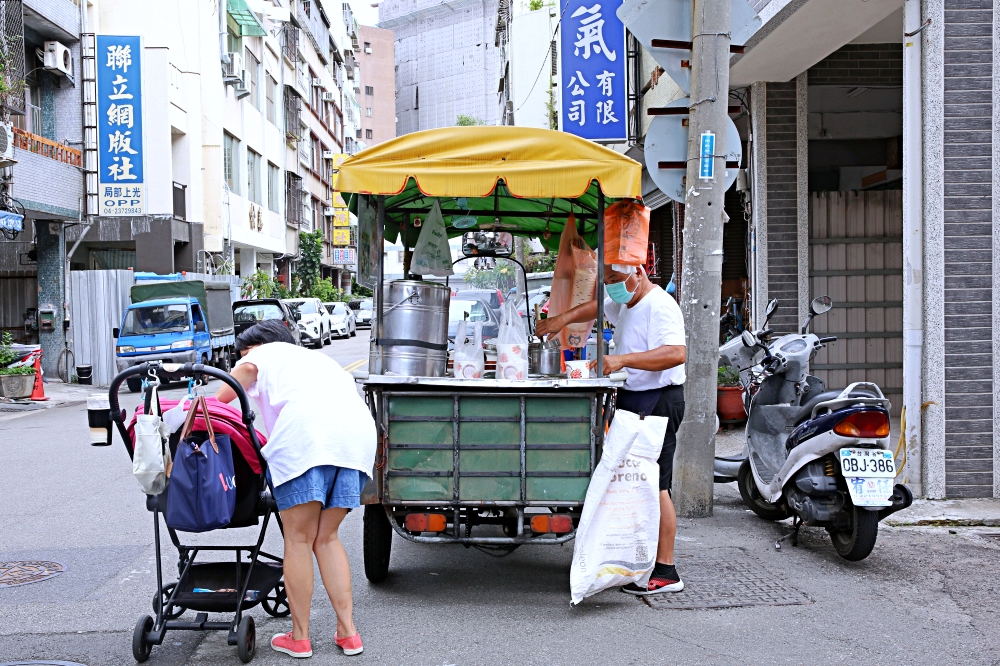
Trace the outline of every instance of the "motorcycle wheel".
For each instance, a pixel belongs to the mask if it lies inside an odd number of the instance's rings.
[[[768,502],[762,497],[755,484],[749,460],[745,460],[740,467],[737,478],[738,488],[744,503],[758,516],[766,520],[776,521],[788,518],[789,514],[783,507]]]
[[[876,543],[878,531],[878,515],[874,512],[853,506],[846,510],[853,511],[852,524],[852,529],[838,532],[830,532],[831,540],[838,554],[843,558],[849,561],[860,561],[866,558],[872,551]]]

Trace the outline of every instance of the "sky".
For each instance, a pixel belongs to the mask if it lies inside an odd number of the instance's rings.
[[[351,7],[359,24],[364,25],[373,26],[377,24],[378,20],[378,11],[377,6],[372,8],[371,4],[375,3],[375,0],[350,0]]]

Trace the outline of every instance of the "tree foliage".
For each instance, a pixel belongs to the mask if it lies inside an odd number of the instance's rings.
[[[498,258],[494,268],[486,270],[471,268],[466,272],[464,278],[466,283],[470,284],[478,289],[500,289],[504,294],[516,285],[518,270],[516,264],[508,260]]]
[[[277,290],[277,285],[271,277],[262,271],[258,270],[243,279],[240,291],[241,297],[245,299],[250,299],[271,298]]]
[[[293,285],[292,293],[311,294],[314,287],[320,280],[323,235],[321,231],[313,232],[300,232],[300,257],[295,270],[295,276],[298,280],[298,289]]]
[[[481,126],[486,124],[484,120],[478,118],[467,114],[458,114],[457,119],[456,126]]]

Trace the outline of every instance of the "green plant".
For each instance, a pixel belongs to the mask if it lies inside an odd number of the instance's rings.
[[[546,254],[542,252],[537,254],[532,254],[526,257],[525,264],[528,273],[537,273],[553,271],[557,257],[557,253]]]
[[[373,297],[373,291],[370,289],[358,283],[352,276],[352,296],[359,298]]]
[[[272,278],[262,271],[258,270],[245,278],[242,282],[240,291],[241,297],[246,299],[253,298],[271,298],[274,294],[276,290],[276,285]]]
[[[300,232],[300,258],[296,266],[292,290],[292,294],[311,294],[314,286],[320,279],[323,235],[321,231],[313,232]]]
[[[734,369],[730,367],[718,367],[718,378],[717,383],[719,387],[734,387],[739,386],[739,373]]]
[[[341,290],[333,286],[331,278],[324,278],[316,281],[308,294],[312,297],[317,298],[322,302],[335,302],[340,300],[340,296]]]
[[[558,130],[559,111],[556,102],[553,85],[549,85],[548,98],[546,102],[546,108],[548,117],[549,129],[554,130]]]
[[[8,367],[0,368],[0,376],[23,375],[31,375],[35,374],[35,370],[33,366],[23,366],[12,368]]]
[[[467,271],[464,276],[465,282],[478,289],[499,289],[505,293],[515,286],[517,278],[517,265],[508,260],[498,259],[494,268],[483,270],[472,268]]]
[[[23,105],[25,83],[24,77],[17,77],[18,73],[12,63],[10,54],[24,48],[23,43],[23,37],[13,37],[1,38],[0,51],[0,102],[6,107],[11,99],[20,99]],[[4,111],[5,120],[8,112]]]
[[[481,126],[486,124],[484,120],[465,114],[458,114],[457,119],[456,126]]]
[[[1,368],[19,359],[19,355],[12,350],[12,337],[10,331],[5,331],[0,338],[0,368]]]

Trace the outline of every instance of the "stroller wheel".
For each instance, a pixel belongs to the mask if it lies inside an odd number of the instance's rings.
[[[148,641],[148,634],[153,629],[154,622],[152,617],[147,615],[140,618],[135,627],[133,635],[132,646],[133,655],[135,660],[140,663],[144,662],[149,658],[152,646]]]
[[[153,612],[158,614],[160,610],[161,604],[166,604],[177,583],[170,583],[163,586],[160,595],[154,595],[152,602]],[[165,620],[172,620],[178,618],[184,613],[186,609],[175,604],[171,608],[171,612],[163,615]]]
[[[245,615],[240,621],[237,632],[237,645],[238,657],[242,663],[248,663],[254,658],[256,642],[255,631],[255,625],[253,617],[249,615]]]
[[[272,591],[268,593],[262,601],[262,606],[265,612],[269,615],[276,618],[287,617],[290,613],[290,611],[285,590],[283,583],[278,583]]]

